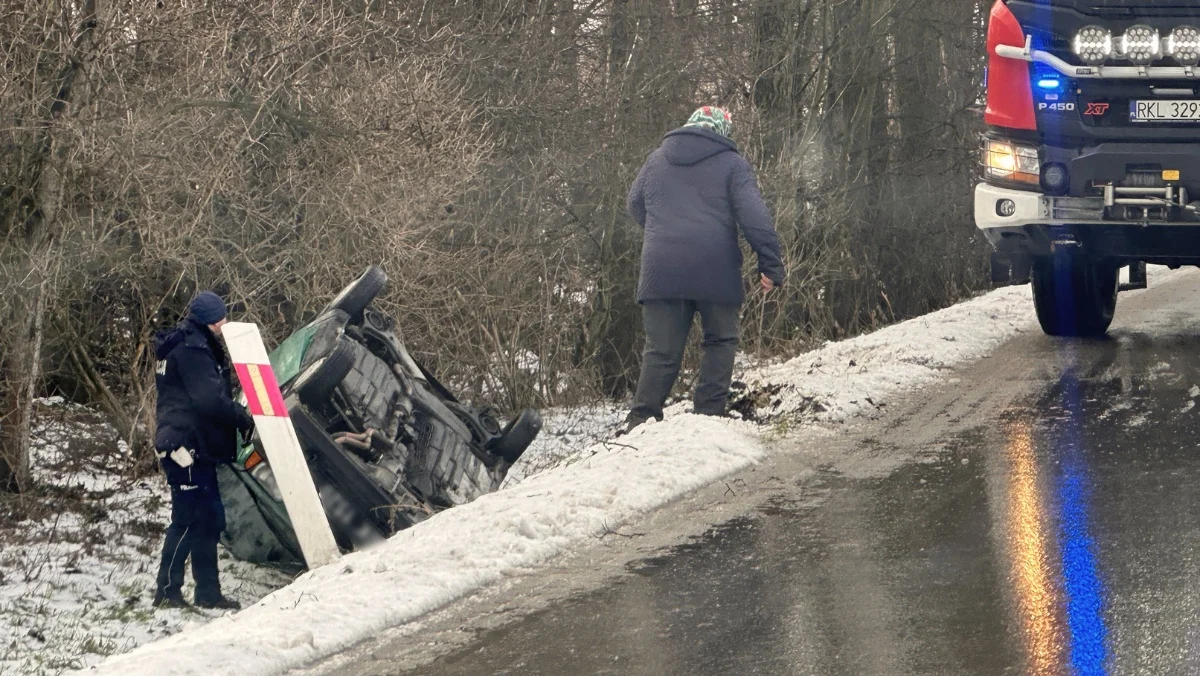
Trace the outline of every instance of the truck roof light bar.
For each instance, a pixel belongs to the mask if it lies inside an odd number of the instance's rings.
[[[1068,77],[1077,79],[1124,80],[1135,79],[1180,80],[1198,78],[1196,68],[1192,66],[1171,67],[1167,66],[1075,66],[1046,51],[1033,49],[1031,37],[1027,37],[1024,48],[1010,45],[996,45],[995,54],[1001,57],[1043,64]]]

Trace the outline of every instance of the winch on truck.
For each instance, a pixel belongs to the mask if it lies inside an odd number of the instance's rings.
[[[1057,336],[1096,336],[1106,333],[1112,321],[1119,290],[1146,288],[1146,265],[1200,265],[1200,58],[1200,0],[996,0],[989,19],[986,130],[981,141],[982,182],[975,188],[975,222],[993,246],[992,275],[996,284],[1032,284],[1037,317],[1045,333]],[[1120,270],[1129,267],[1128,282],[1120,283]]]

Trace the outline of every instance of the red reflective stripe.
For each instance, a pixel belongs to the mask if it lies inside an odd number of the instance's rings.
[[[238,377],[247,398],[247,405],[252,415],[278,417],[288,417],[288,413],[279,387],[272,368],[269,364],[234,364]]]
[[[270,405],[273,410],[275,416],[282,417],[288,417],[287,409],[284,403],[280,388],[270,365],[259,365],[259,370],[263,384],[269,397]]]
[[[251,376],[248,364],[235,364],[235,367],[241,387],[247,398],[247,405],[252,415],[263,415],[264,411],[259,399],[257,390]]]

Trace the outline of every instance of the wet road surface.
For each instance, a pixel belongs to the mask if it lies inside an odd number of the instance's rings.
[[[374,673],[462,674],[1189,674],[1200,673],[1200,441],[1196,425],[1200,398],[1200,304],[1192,303],[1200,283],[1190,278],[1164,294],[1169,311],[1151,297],[1104,341],[1069,342],[1028,335],[946,388],[860,433],[842,461],[826,462],[764,491],[751,510],[682,544],[627,564],[625,572],[596,589],[577,593],[494,629],[478,631],[469,645],[408,672],[378,656],[357,665]]]

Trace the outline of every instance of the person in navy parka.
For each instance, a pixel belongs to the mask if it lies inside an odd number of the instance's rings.
[[[744,299],[743,264],[739,232],[757,255],[760,287],[766,292],[783,285],[785,272],[779,240],[752,168],[730,137],[731,116],[721,108],[706,106],[695,111],[684,126],[669,133],[647,159],[631,187],[627,200],[627,212],[645,230],[637,301],[642,307],[646,341],[635,400],[622,433],[652,418],[662,420],[664,404],[678,376],[688,335],[698,312],[703,333],[703,352],[693,412],[706,415],[725,416],[737,345],[740,308]]]
[[[220,296],[208,290],[197,295],[189,305],[188,314],[179,325],[158,334],[156,348],[157,425],[155,447],[170,487],[172,503],[171,522],[166,533],[153,605],[157,607],[186,607],[181,591],[186,563],[190,555],[195,583],[195,605],[207,608],[237,609],[239,604],[221,594],[217,566],[217,543],[225,525],[225,515],[218,488],[216,471],[219,463],[232,462],[236,456],[238,430],[248,437],[254,421],[248,411],[233,400],[231,371],[220,336],[228,312]]]

